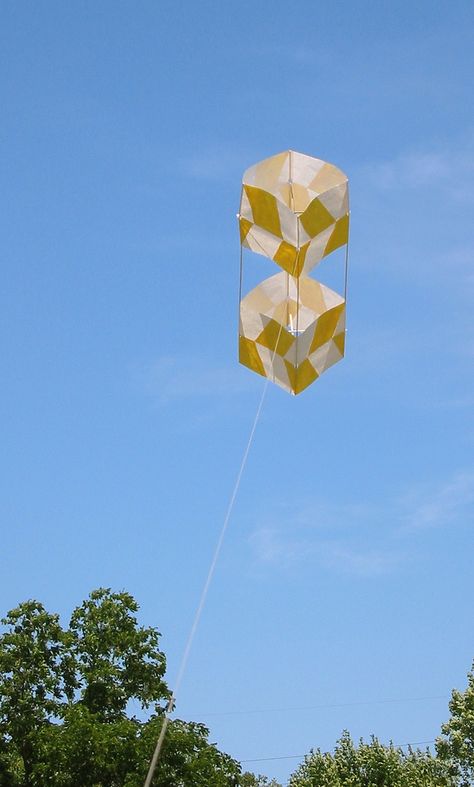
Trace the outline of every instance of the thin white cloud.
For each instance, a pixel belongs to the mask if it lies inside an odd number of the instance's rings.
[[[439,195],[440,203],[448,197],[457,201],[469,200],[471,203],[473,198],[474,172],[474,146],[471,140],[463,145],[452,149],[432,151],[416,151],[402,153],[392,160],[371,163],[362,168],[359,174],[368,179],[376,187],[383,190],[401,190],[423,189],[430,187],[436,187],[442,189]]]
[[[279,523],[259,527],[250,535],[249,543],[257,564],[276,566],[284,570],[310,562],[324,569],[359,577],[377,577],[392,573],[408,562],[416,559],[416,553],[413,549],[413,535],[422,528],[452,527],[469,523],[474,515],[474,470],[469,469],[458,473],[435,488],[414,488],[408,493],[388,501],[386,505],[374,504],[326,505],[319,503],[303,507],[289,518],[281,515]]]
[[[181,400],[195,397],[220,398],[224,396],[231,396],[252,390],[252,382],[237,364],[227,367],[213,366],[199,358],[187,357],[162,357],[142,367],[137,374],[139,385],[142,390],[161,404],[166,404],[172,401]]]
[[[418,188],[433,184],[450,177],[452,174],[447,157],[440,154],[418,153],[420,154],[403,155],[394,160],[369,167],[368,171],[373,182],[381,188],[387,189],[392,188]]]
[[[371,549],[358,549],[352,546],[342,544],[334,543],[329,545],[324,557],[326,564],[330,567],[343,573],[348,573],[362,577],[370,577],[386,575],[388,573],[392,573],[402,559],[401,555],[397,555],[390,551]]]
[[[303,539],[298,540],[289,536],[276,528],[268,527],[264,527],[257,530],[251,535],[249,540],[257,559],[263,563],[272,564],[288,565],[293,562],[302,560],[307,552],[308,543]]]
[[[455,321],[451,320],[452,328],[470,319],[474,281],[474,235],[472,217],[474,205],[474,135],[470,132],[449,147],[403,151],[389,160],[372,161],[352,171],[352,190],[354,209],[352,256],[356,257],[355,264],[387,272],[406,281],[408,287],[427,289],[431,298],[443,290],[446,296],[457,299],[452,305],[458,313]],[[450,302],[446,297],[442,305],[441,318],[446,315]],[[469,311],[459,314],[459,306],[465,308],[466,302]],[[409,297],[420,297],[420,292],[412,291]],[[456,342],[458,347],[465,346],[465,342]],[[362,219],[357,226],[357,215]]]
[[[351,543],[350,538],[321,539],[320,534],[293,536],[283,529],[266,527],[255,531],[249,540],[255,559],[262,564],[277,566],[283,569],[290,569],[294,566],[306,563],[316,564],[323,568],[342,574],[347,574],[363,577],[381,576],[392,572],[401,560],[401,555],[381,548],[367,547]]]
[[[248,153],[229,149],[213,148],[215,149],[203,149],[181,159],[178,164],[179,170],[181,175],[204,181],[226,181],[233,184],[240,181],[241,174],[249,164],[250,157]]]
[[[430,528],[451,525],[461,520],[472,519],[474,504],[474,471],[465,471],[458,474],[437,487],[412,493],[401,501],[401,505],[409,509],[403,518],[405,526],[410,529]]]

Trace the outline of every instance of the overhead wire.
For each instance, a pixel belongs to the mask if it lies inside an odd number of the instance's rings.
[[[387,698],[347,702],[329,703],[321,703],[312,705],[292,706],[269,708],[255,708],[236,710],[201,712],[193,715],[201,717],[241,715],[254,714],[299,712],[303,711],[353,707],[382,704],[395,704],[407,702],[418,702],[435,700],[448,699],[448,695],[429,695],[431,696],[399,698]]]
[[[293,759],[302,759],[308,755],[304,754],[300,754],[298,755],[291,755],[277,756],[258,758],[244,759],[238,760],[241,764],[245,763],[258,762],[262,762],[282,760]],[[435,743],[435,740],[429,740],[425,741],[410,742],[399,744],[390,744],[395,748],[401,748],[425,745],[429,745]]]
[[[258,758],[239,760],[240,764],[255,763],[295,759],[303,760],[308,754],[303,755],[292,755]],[[423,746],[427,746],[435,743],[435,740],[428,740],[426,741],[421,741],[398,744],[391,744],[395,749],[399,749],[407,747]],[[283,784],[282,787],[290,787],[291,783],[291,776],[290,779]]]

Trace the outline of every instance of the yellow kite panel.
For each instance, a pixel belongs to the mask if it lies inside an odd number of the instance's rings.
[[[343,356],[344,346],[339,336],[344,336],[345,324],[345,302],[343,298],[327,287],[307,277],[300,279],[279,273],[261,283],[242,299],[240,307],[240,362],[267,377],[293,394],[300,393],[328,368]],[[263,310],[255,314],[257,303]],[[257,334],[255,326],[262,326]]]
[[[263,161],[244,172],[239,218],[241,226],[242,244],[271,259],[286,271],[295,276],[305,275],[334,249],[347,243],[347,229],[349,212],[348,199],[348,181],[346,175],[332,164],[292,151],[286,151]],[[261,235],[260,230],[273,239],[273,243]],[[299,255],[305,247],[304,259]]]

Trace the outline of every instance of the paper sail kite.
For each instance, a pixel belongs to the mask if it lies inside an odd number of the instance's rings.
[[[348,179],[342,171],[327,162],[292,151],[286,151],[256,164],[244,173],[239,215],[241,246],[273,260],[283,271],[261,283],[244,297],[240,296],[239,361],[256,372],[268,378],[293,394],[298,394],[318,378],[324,371],[343,357],[345,337],[345,291],[344,297],[309,277],[309,272],[324,258],[340,247],[347,247],[349,224]],[[347,253],[344,273],[347,273]]]

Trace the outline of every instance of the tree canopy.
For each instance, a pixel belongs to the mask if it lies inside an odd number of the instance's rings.
[[[386,746],[382,744],[374,737],[367,743],[361,740],[356,748],[348,732],[344,732],[335,748],[334,754],[322,753],[319,749],[309,754],[290,780],[290,787],[454,787],[454,783],[451,779],[444,765],[428,752],[410,749],[406,752],[392,745]]]
[[[67,628],[61,626],[58,615],[48,613],[38,601],[27,601],[8,613],[2,621],[4,631],[0,638],[0,784],[4,787],[138,787],[143,784],[151,754],[160,730],[170,693],[164,679],[166,659],[159,647],[159,633],[156,629],[139,627],[136,615],[139,607],[131,595],[98,588],[81,606],[74,610]],[[209,742],[205,725],[177,719],[170,722],[153,783],[157,787],[191,786],[198,787],[232,787],[239,784],[241,769],[238,763]],[[150,717],[142,720],[128,712],[132,702],[150,711]]]
[[[157,629],[138,625],[138,604],[130,594],[99,588],[74,610],[67,627],[62,626],[58,615],[50,613],[35,599],[22,603],[1,619],[0,652],[0,787],[142,787],[171,694],[165,681],[166,659],[159,646],[160,635]],[[450,706],[450,719],[441,727],[442,736],[436,741],[436,753],[383,745],[376,737],[354,744],[348,732],[344,732],[332,754],[313,749],[290,778],[289,787],[472,787],[474,783],[474,665],[464,691],[453,690]],[[171,719],[153,781],[154,787],[281,787],[275,780],[242,772],[240,763],[209,741],[209,730],[201,723]],[[131,710],[140,708],[139,718]]]
[[[468,675],[468,684],[464,692],[454,689],[449,706],[451,715],[450,720],[441,726],[442,736],[436,741],[436,747],[439,758],[445,762],[461,787],[468,787],[474,783],[474,663]]]

